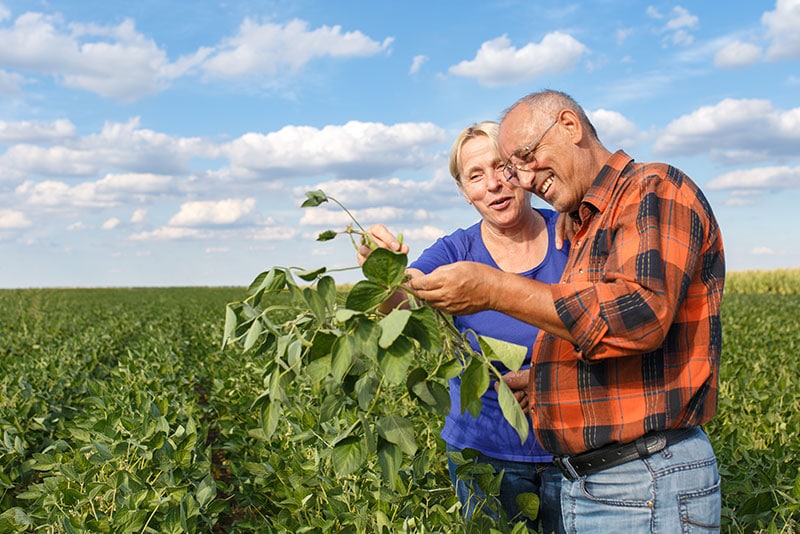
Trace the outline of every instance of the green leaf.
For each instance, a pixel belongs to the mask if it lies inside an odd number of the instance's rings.
[[[385,349],[391,346],[403,331],[412,313],[410,310],[402,309],[394,309],[386,316],[381,319],[378,324],[381,328],[381,335],[379,341],[379,346]]]
[[[316,190],[312,191],[307,191],[305,194],[307,198],[302,204],[301,207],[314,207],[318,206],[323,203],[328,201],[327,195],[321,190]]]
[[[540,497],[534,493],[521,493],[516,496],[515,500],[517,505],[523,516],[531,520],[535,520],[538,518],[540,505]]]
[[[366,448],[363,440],[354,436],[348,436],[335,444],[331,456],[334,471],[338,477],[342,477],[354,473],[363,465],[366,460]]]
[[[320,296],[322,297],[327,309],[329,313],[335,309],[337,300],[337,293],[334,279],[330,276],[323,276],[317,283],[317,290]]]
[[[387,299],[390,293],[387,289],[369,280],[362,280],[355,284],[348,294],[346,301],[346,308],[357,311],[364,312],[372,311]]]
[[[382,248],[378,248],[371,253],[365,261],[362,267],[362,271],[368,280],[382,286],[389,288],[393,288],[401,284],[405,276],[405,271],[407,264],[407,255],[398,253]]]
[[[248,331],[244,343],[244,351],[248,351],[255,345],[259,338],[262,332],[262,324],[257,318],[252,321],[252,323]]]
[[[204,509],[207,505],[213,501],[216,496],[217,492],[216,482],[212,475],[208,474],[199,484],[196,494],[196,499],[199,506]]]
[[[407,371],[412,362],[413,356],[413,345],[405,337],[400,337],[387,349],[379,349],[378,354],[378,363],[386,378],[391,384],[400,384],[405,380]]]
[[[512,391],[504,381],[498,380],[498,400],[503,414],[505,418],[517,432],[522,443],[526,442],[529,432],[529,427],[527,418],[520,406]]]
[[[286,275],[285,271],[279,268],[273,268],[268,271],[263,272],[258,275],[250,285],[247,290],[248,294],[252,295],[262,290],[272,292],[281,290],[285,287],[286,281]]]
[[[271,438],[274,433],[281,418],[282,410],[280,403],[275,401],[271,401],[262,406],[261,415],[261,426],[267,439]]]
[[[487,367],[476,358],[472,358],[469,364],[462,374],[461,379],[461,412],[468,410],[473,417],[478,417],[482,406],[481,396],[487,391],[490,383],[490,379]]]
[[[395,415],[389,415],[379,419],[376,425],[376,428],[380,436],[386,440],[399,446],[403,453],[413,457],[417,449],[413,426],[409,420],[401,416]]]
[[[527,353],[527,347],[512,343],[502,340],[485,336],[477,336],[481,350],[487,359],[491,361],[501,361],[505,367],[512,371],[518,370],[522,364]]]
[[[234,333],[238,323],[237,315],[233,309],[231,304],[226,305],[225,317],[224,332],[223,336],[222,347],[227,346],[227,343]]]
[[[303,295],[304,299],[312,313],[319,323],[323,323],[327,318],[327,313],[328,309],[322,296],[319,295],[318,291],[310,287],[306,287],[303,291]]]
[[[425,407],[430,409],[440,415],[446,416],[450,410],[450,397],[447,388],[436,381],[428,380],[427,372],[421,368],[415,368],[408,376],[406,383],[409,392],[422,403]]]
[[[362,410],[366,411],[374,399],[378,390],[379,382],[377,378],[372,374],[365,374],[358,379],[355,386],[355,390],[359,407]]]
[[[438,323],[434,310],[428,306],[423,306],[413,310],[403,333],[408,337],[417,341],[422,349],[434,353],[438,353],[442,351],[442,331]]]
[[[332,374],[337,381],[341,382],[347,374],[352,364],[356,354],[356,340],[351,336],[344,336],[337,339],[333,344],[331,352],[332,356],[331,365],[331,370]]]
[[[327,271],[327,267],[321,267],[314,270],[301,270],[296,272],[297,276],[303,280],[309,282],[314,280],[321,274]]]
[[[457,376],[461,373],[463,369],[463,365],[460,359],[454,358],[442,364],[438,369],[436,375],[441,378],[448,379],[453,378]]]
[[[396,444],[383,440],[379,440],[377,451],[378,461],[380,467],[383,480],[391,487],[393,487],[402,464],[402,451]]]
[[[333,239],[337,236],[338,232],[331,230],[327,230],[318,234],[316,240],[321,242],[328,241]]]

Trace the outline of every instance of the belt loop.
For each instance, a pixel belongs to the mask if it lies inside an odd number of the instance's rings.
[[[570,462],[568,456],[556,456],[552,459],[564,476],[570,480],[576,480],[580,478],[580,476]]]

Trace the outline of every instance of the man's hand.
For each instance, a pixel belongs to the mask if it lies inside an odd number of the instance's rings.
[[[492,308],[493,287],[502,282],[501,278],[508,274],[481,263],[462,261],[439,267],[429,274],[413,278],[409,282],[409,286],[418,296],[426,301],[431,305],[451,315],[464,315]]]
[[[527,413],[530,405],[528,393],[529,389],[529,380],[530,372],[529,368],[524,370],[514,371],[509,372],[502,376],[503,381],[506,383],[511,390],[519,404],[523,412]],[[499,384],[495,384],[495,389],[499,389]]]

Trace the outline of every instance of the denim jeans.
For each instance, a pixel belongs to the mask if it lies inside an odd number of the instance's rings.
[[[666,534],[719,532],[721,511],[720,479],[715,455],[705,432],[699,426],[691,436],[647,458],[633,461],[573,480],[562,479],[562,506],[565,531],[569,533],[611,532],[616,533],[661,533]]]
[[[564,534],[561,518],[561,482],[563,477],[557,467],[550,463],[529,463],[495,459],[482,454],[477,457],[477,462],[491,465],[497,473],[504,471],[497,499],[510,520],[519,521],[524,519],[516,502],[516,496],[523,493],[533,493],[539,496],[540,502],[538,517],[536,521],[526,520],[527,527],[538,533],[540,528],[545,533]],[[469,520],[478,504],[487,498],[476,484],[469,485],[456,474],[457,464],[448,457],[448,465],[450,474],[457,496],[463,507],[464,516]],[[447,445],[448,453],[461,450]],[[484,508],[485,512],[497,520],[496,516]]]

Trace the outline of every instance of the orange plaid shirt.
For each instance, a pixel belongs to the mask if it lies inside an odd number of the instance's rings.
[[[725,271],[722,237],[711,207],[698,187],[678,169],[661,163],[637,163],[620,150],[607,161],[584,198],[578,212],[582,226],[573,239],[571,252],[560,283],[551,287],[558,315],[577,341],[576,345],[541,330],[534,347],[535,366],[531,378],[531,393],[536,402],[531,412],[537,439],[553,454],[576,454],[616,442],[630,442],[648,432],[703,424],[715,414],[717,406],[718,376],[722,341],[720,310]]]

